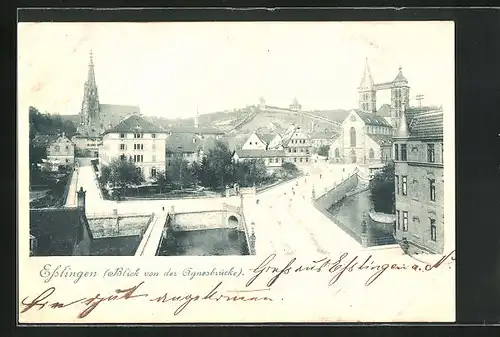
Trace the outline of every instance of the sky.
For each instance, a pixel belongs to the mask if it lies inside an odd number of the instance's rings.
[[[410,85],[410,105],[419,105],[414,96],[424,94],[423,105],[454,106],[454,27],[452,22],[415,22],[270,22],[112,23],[18,23],[18,98],[20,107],[34,106],[45,113],[76,114],[80,111],[84,85],[87,76],[90,49],[93,53],[100,103],[139,106],[143,114],[168,118],[191,117],[196,114],[197,106],[200,113],[230,110],[257,103],[261,96],[270,105],[287,107],[295,96],[306,110],[350,109],[357,107],[357,91],[367,57],[375,83],[391,81],[396,77],[400,65]],[[390,93],[386,91],[377,94],[377,106],[390,102]]]

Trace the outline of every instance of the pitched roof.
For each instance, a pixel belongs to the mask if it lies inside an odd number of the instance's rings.
[[[408,82],[406,78],[404,76],[402,72],[402,67],[399,67],[399,70],[397,75],[393,82]]]
[[[256,132],[256,134],[260,140],[261,140],[267,144],[268,144],[275,138],[276,134],[270,133],[262,133]]]
[[[311,139],[333,139],[337,134],[338,133],[326,132],[322,132],[318,131],[316,132],[311,132],[309,135]]]
[[[172,134],[167,138],[166,143],[166,151],[170,152],[179,153],[192,153],[197,152],[200,146],[201,140],[197,137],[191,134]]]
[[[239,158],[256,158],[277,157],[284,157],[285,155],[285,151],[283,150],[243,150],[239,149],[235,151],[235,153]]]
[[[359,89],[373,89],[374,85],[374,83],[370,70],[367,58],[365,62],[365,67],[362,79],[360,84]]]
[[[410,130],[410,138],[436,138],[443,139],[443,110],[438,110],[436,111],[431,111],[417,114],[411,121],[409,126]]]
[[[122,105],[104,104],[100,104],[99,107],[101,116],[103,117],[103,124],[106,129],[110,126],[113,127],[121,122],[125,118],[130,115],[136,114],[140,114],[140,109],[138,106]]]
[[[393,141],[393,139],[391,135],[373,134],[368,134],[369,137],[374,141],[381,146],[388,146],[392,145]]]
[[[59,135],[57,134],[52,134],[48,135],[38,135],[32,140],[32,144],[37,147],[45,147],[47,146],[59,138]]]
[[[386,117],[390,117],[391,113],[391,105],[389,104],[383,104],[379,109],[376,114],[379,116]]]
[[[405,110],[407,121],[409,122],[418,114],[431,111],[439,110],[441,108],[434,106],[426,106],[422,107],[409,107]]]
[[[73,255],[73,251],[76,244],[80,242],[83,238],[83,230],[85,226],[91,236],[91,233],[83,209],[74,207],[75,208],[56,208],[34,209],[30,209],[30,233],[37,238],[37,251],[35,255],[49,256],[68,256]]]
[[[123,120],[115,126],[106,131],[105,134],[110,133],[166,133],[167,131],[160,127],[147,120],[139,115],[131,115]]]
[[[230,150],[233,151],[242,147],[247,140],[251,133],[242,133],[244,134],[240,134],[228,135],[224,136],[219,139],[221,142],[225,143]]]
[[[355,111],[363,121],[366,125],[383,126],[390,126],[390,125],[383,116],[379,116],[375,114],[371,113],[366,113],[360,110],[355,110]]]

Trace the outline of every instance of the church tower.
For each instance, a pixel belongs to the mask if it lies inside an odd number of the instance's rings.
[[[409,107],[410,88],[408,84],[408,80],[404,76],[402,72],[402,68],[400,65],[399,71],[396,77],[392,83],[391,90],[391,123],[394,129],[397,130],[401,115],[401,114],[404,109]]]
[[[376,92],[374,82],[370,70],[367,59],[366,58],[364,73],[359,87],[358,88],[358,100],[359,110],[360,110],[366,113],[376,113]]]
[[[99,99],[98,94],[98,90],[95,78],[93,59],[93,54],[90,50],[90,57],[88,69],[88,73],[87,80],[84,86],[84,94],[82,102],[82,107],[80,115],[81,117],[81,126],[89,126],[91,125],[98,128],[102,128],[101,121]]]

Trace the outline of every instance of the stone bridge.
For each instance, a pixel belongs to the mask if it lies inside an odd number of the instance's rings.
[[[237,229],[241,231],[245,231],[245,224],[243,215],[240,207],[232,206],[224,203],[222,209],[217,210],[186,212],[175,212],[175,209],[170,209],[171,221],[169,226],[172,231],[187,231],[202,230],[222,228],[228,228]]]

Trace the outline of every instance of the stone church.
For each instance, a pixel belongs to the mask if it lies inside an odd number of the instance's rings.
[[[397,130],[401,114],[409,105],[409,98],[410,88],[407,80],[404,76],[400,67],[397,75],[393,81],[375,84],[367,60],[361,82],[358,88],[358,108],[352,110],[342,123],[341,134],[331,145],[329,156],[333,162],[346,163],[373,164],[381,164],[391,159],[394,130]],[[380,90],[391,90],[391,101],[390,106],[384,105],[377,111],[376,93]]]
[[[76,134],[71,138],[80,155],[89,156],[97,156],[99,146],[102,145],[102,136],[105,131],[115,126],[123,119],[131,115],[140,114],[140,107],[132,106],[105,104],[101,104],[99,100],[98,88],[95,76],[93,54],[90,50],[90,56],[87,79],[84,85],[84,92],[82,102],[82,107],[80,113],[80,119]]]

